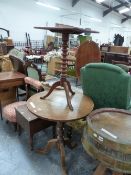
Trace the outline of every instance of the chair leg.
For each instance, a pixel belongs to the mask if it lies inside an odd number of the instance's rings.
[[[56,125],[53,125],[52,128],[52,132],[53,138],[56,138]]]
[[[99,166],[98,166],[93,174],[94,175],[105,175],[107,168],[100,163]]]
[[[17,123],[13,123],[15,132],[17,131]]]
[[[18,102],[19,100],[19,95],[18,88],[16,88],[16,98]]]
[[[68,127],[67,136],[71,141],[72,138],[72,127]]]
[[[18,135],[20,136],[21,135],[21,131],[22,129],[20,125],[18,123],[17,125]]]
[[[2,110],[1,101],[0,102],[0,110],[1,120],[3,120],[2,114]]]
[[[30,133],[29,141],[30,145],[30,150],[32,151],[34,149],[33,145],[34,147],[33,142],[33,135],[34,134]]]

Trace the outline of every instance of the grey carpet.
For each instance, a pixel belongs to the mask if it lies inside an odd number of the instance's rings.
[[[35,152],[36,149],[41,147],[47,143],[48,139],[50,139],[52,136],[51,128],[49,128],[36,134],[34,138],[34,146],[35,150],[31,152],[29,147],[28,140],[28,133],[24,132],[23,131],[21,136],[18,136],[17,132],[14,132],[14,127],[10,124],[6,124],[4,120],[0,122],[0,175],[61,175],[60,158],[58,150],[54,147],[46,154],[45,155],[41,155]],[[92,173],[98,163],[98,162],[90,157],[84,150],[81,143],[79,134],[74,132],[73,135],[73,139],[77,142],[78,146],[75,149],[71,150],[69,148],[65,147],[66,157],[66,166],[68,171],[68,175],[92,175]]]

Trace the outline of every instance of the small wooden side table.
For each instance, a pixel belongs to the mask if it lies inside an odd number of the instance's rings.
[[[33,138],[34,134],[42,130],[43,129],[47,128],[53,125],[55,128],[55,123],[50,121],[46,121],[39,118],[28,110],[27,105],[23,105],[16,108],[16,120],[19,127],[19,136],[21,132],[21,127],[26,130],[29,134],[29,141],[31,150],[33,150]]]
[[[62,174],[65,175],[67,174],[66,170],[65,161],[65,156],[64,145],[68,143],[69,141],[65,138],[64,137],[64,125],[62,125],[66,122],[84,118],[85,117],[93,110],[94,105],[92,100],[88,97],[79,92],[72,96],[71,98],[74,109],[75,110],[71,111],[67,104],[66,97],[65,99],[65,94],[64,90],[54,90],[54,93],[50,94],[45,100],[39,98],[47,93],[46,91],[39,93],[36,94],[29,98],[27,102],[27,106],[30,111],[35,114],[42,119],[44,119],[57,122],[56,128],[57,136],[57,137],[58,138],[49,140],[47,146],[38,151],[45,154],[52,146],[52,145],[56,144],[60,152],[61,161],[62,169]]]

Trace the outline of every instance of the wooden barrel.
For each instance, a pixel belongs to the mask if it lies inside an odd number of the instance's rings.
[[[112,108],[105,108],[97,110],[96,110],[91,113],[87,118],[88,125],[84,130],[82,139],[82,143],[84,147],[88,154],[97,159],[108,168],[123,173],[131,173],[131,113],[125,110],[118,109]]]

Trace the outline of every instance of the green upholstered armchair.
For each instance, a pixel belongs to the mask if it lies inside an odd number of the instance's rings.
[[[80,73],[81,82],[84,95],[91,97],[94,103],[94,109],[109,107],[130,110],[131,106],[130,100],[131,98],[131,75],[130,75],[121,68],[115,65],[106,63],[89,63],[82,67]],[[72,132],[72,128],[78,131],[82,132],[83,129],[86,125],[86,121],[79,120],[71,122],[68,122],[68,124],[71,128],[70,127],[69,133],[69,137],[71,137]]]
[[[92,63],[85,65],[81,70],[81,78],[83,93],[86,95],[90,96],[93,100],[95,109],[107,107],[110,107],[122,109],[127,109],[127,110],[131,108],[130,100],[131,98],[131,76],[121,68],[115,65],[110,64],[106,63]]]

